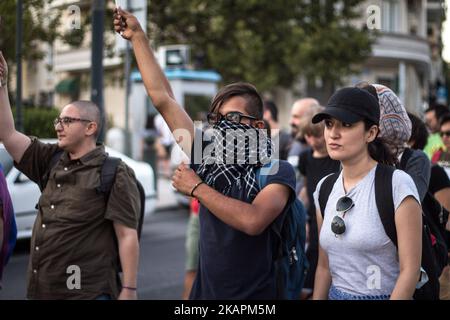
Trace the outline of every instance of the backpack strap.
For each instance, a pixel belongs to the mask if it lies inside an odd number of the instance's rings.
[[[405,149],[402,155],[400,163],[398,166],[398,168],[403,170],[405,169],[407,164],[413,153],[413,150],[409,148],[405,148]]]
[[[62,149],[58,149],[52,156],[50,160],[49,166],[47,167],[47,171],[46,171],[38,182],[38,185],[42,193],[47,184],[50,177],[50,174],[52,170],[56,165],[64,152]]]
[[[261,170],[263,169],[270,173],[272,169],[276,162],[279,166],[279,161],[277,160],[271,160],[270,162],[257,169],[256,172],[255,172],[258,184],[261,190],[267,185],[267,181],[268,175],[266,174],[261,174]]]
[[[397,235],[395,223],[395,211],[392,193],[392,180],[395,169],[394,167],[378,163],[375,174],[375,198],[377,207],[381,221],[385,230],[386,234],[395,245],[397,248]],[[403,156],[402,161],[403,163]]]
[[[141,204],[139,215],[140,213],[138,224],[138,231],[137,229],[138,234],[138,238],[139,240],[142,232],[145,212],[145,191],[142,185],[136,177],[136,182],[140,197],[140,206]]]
[[[116,174],[117,168],[121,160],[120,158],[111,157],[108,155],[105,159],[101,169],[100,182],[100,186],[97,187],[97,192],[104,194],[106,203],[108,201],[111,190],[114,183]]]
[[[281,233],[282,233],[283,226],[286,219],[286,215],[285,213],[289,208],[288,204],[280,214],[270,225],[271,230],[276,236],[277,241],[274,247],[274,254],[273,259],[276,260],[283,256],[282,237]],[[261,174],[261,170],[263,169],[270,173],[273,166],[277,161],[279,166],[279,161],[275,159],[264,165],[256,170],[255,175],[256,173],[256,179],[261,190],[267,185],[267,181],[268,175],[266,174]]]
[[[257,169],[255,173],[257,182],[260,189],[261,190],[267,185],[268,175],[266,174],[261,174],[261,170],[263,169],[270,173],[274,165],[278,162],[278,166],[280,161],[276,160],[271,160],[270,162]],[[279,236],[280,236],[281,232],[282,224],[283,226],[284,217],[279,221],[281,219],[275,219],[274,223],[271,224],[271,227],[275,233]],[[287,207],[282,211],[282,216],[284,216],[283,214]]]
[[[325,213],[325,209],[328,201],[329,196],[337,179],[338,178],[340,173],[335,173],[328,175],[323,182],[320,188],[319,193],[319,197],[318,199],[322,217],[323,218]]]

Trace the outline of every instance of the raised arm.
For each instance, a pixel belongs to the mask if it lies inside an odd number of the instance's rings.
[[[121,34],[124,39],[130,40],[133,47],[139,69],[148,94],[152,100],[153,104],[160,113],[168,125],[174,135],[175,139],[189,157],[194,136],[194,127],[193,122],[186,112],[175,100],[172,90],[168,81],[157,61],[153,52],[149,45],[149,41],[135,16],[119,8],[115,10],[114,21],[114,25],[115,31]],[[182,134],[183,138],[179,139]]]
[[[8,152],[16,162],[20,162],[21,158],[31,142],[30,138],[20,132],[16,131],[15,127],[7,90],[8,67],[2,53],[0,51],[0,80],[1,84],[0,91],[0,140],[4,145]]]

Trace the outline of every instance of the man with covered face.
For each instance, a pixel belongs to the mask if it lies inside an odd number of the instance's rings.
[[[283,209],[295,199],[295,175],[292,167],[287,161],[280,161],[268,175],[266,186],[261,189],[258,183],[257,170],[270,159],[271,151],[270,135],[265,134],[263,116],[263,102],[255,87],[246,83],[234,83],[222,88],[213,100],[208,117],[208,121],[211,127],[208,134],[194,128],[193,121],[175,100],[168,81],[157,62],[148,44],[148,40],[135,17],[121,8],[115,11],[114,22],[115,30],[132,44],[145,87],[155,106],[167,123],[179,144],[191,159],[191,168],[184,164],[179,166],[173,177],[173,186],[182,193],[197,198],[200,203],[200,255],[198,272],[190,295],[190,299],[278,299],[273,261],[273,247],[274,236],[270,231],[270,224],[282,216]]]

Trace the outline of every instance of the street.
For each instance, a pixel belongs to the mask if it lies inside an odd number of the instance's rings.
[[[138,279],[138,299],[180,299],[183,288],[185,251],[184,246],[186,227],[188,219],[188,209],[177,209],[168,211],[158,211],[145,221],[140,242],[141,249]],[[16,249],[5,271],[3,278],[3,288],[0,292],[0,300],[13,299],[26,299],[26,270],[29,256],[28,251],[29,241],[22,241],[17,244]]]

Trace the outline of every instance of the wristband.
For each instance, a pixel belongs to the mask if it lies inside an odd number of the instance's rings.
[[[137,288],[134,287],[122,286],[122,289],[126,289],[134,291],[137,291]]]
[[[198,186],[204,183],[204,181],[201,181],[197,183],[193,188],[190,194],[191,197],[194,197],[193,192],[194,194],[194,192]]]

